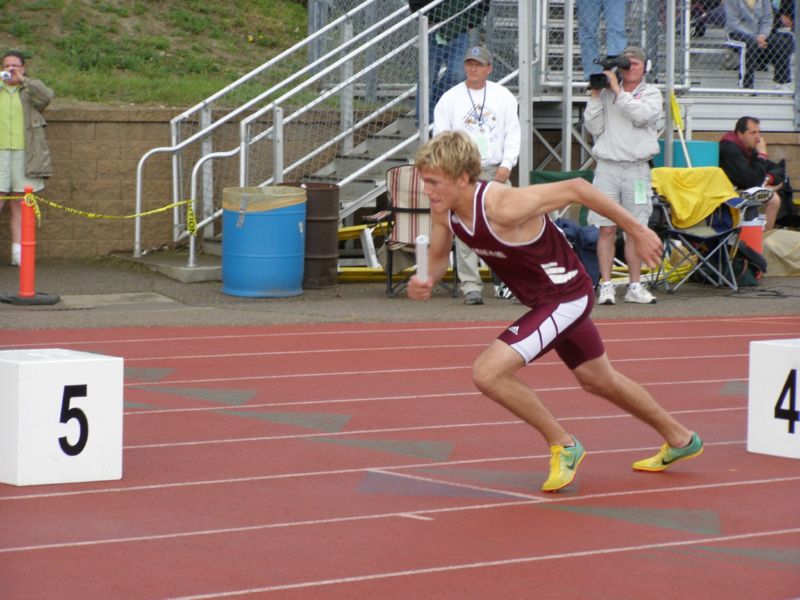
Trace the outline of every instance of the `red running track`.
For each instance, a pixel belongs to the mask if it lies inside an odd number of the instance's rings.
[[[652,431],[610,405],[579,390],[566,368],[551,355],[524,370],[522,375],[589,451],[574,484],[561,494],[545,496],[538,491],[547,471],[548,450],[539,435],[473,390],[470,363],[506,324],[482,323],[353,324],[247,328],[159,328],[4,332],[0,349],[57,347],[125,357],[124,477],[121,481],[29,487],[0,486],[0,579],[3,598],[163,598],[248,596],[286,598],[670,598],[783,599],[797,596],[800,586],[800,472],[797,461],[746,452],[748,350],[751,340],[800,338],[800,316],[599,322],[609,355],[620,370],[645,385],[661,403],[706,440],[705,454],[661,474],[633,473],[630,462],[653,453],[661,442]]]

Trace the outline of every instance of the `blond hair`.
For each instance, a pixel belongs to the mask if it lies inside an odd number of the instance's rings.
[[[419,149],[415,158],[415,165],[417,169],[439,169],[452,179],[458,179],[463,173],[467,173],[470,183],[474,183],[479,178],[481,171],[481,158],[478,148],[469,136],[463,132],[457,131],[445,131],[432,138]]]

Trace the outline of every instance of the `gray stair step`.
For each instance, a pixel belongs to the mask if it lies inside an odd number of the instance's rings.
[[[337,177],[342,178],[353,173],[367,165],[371,161],[373,160],[373,156],[364,155],[360,156],[337,156],[335,160]],[[369,179],[376,178],[381,178],[385,176],[385,172],[391,167],[404,165],[410,162],[407,158],[400,157],[398,158],[392,158],[381,161],[360,176]]]
[[[378,132],[378,135],[398,135],[407,138],[415,134],[418,130],[414,113],[412,112],[398,119],[383,129]]]
[[[365,154],[375,156],[391,151],[399,144],[408,138],[397,134],[389,134],[387,135],[377,135],[371,136],[361,144],[355,147],[351,155]],[[401,157],[413,157],[417,149],[417,144],[411,144],[395,154]]]

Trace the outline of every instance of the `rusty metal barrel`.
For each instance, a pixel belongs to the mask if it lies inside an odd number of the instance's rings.
[[[281,185],[300,187],[306,191],[306,232],[304,273],[302,285],[304,289],[321,289],[335,287],[337,283],[339,251],[338,245],[339,203],[339,188],[336,184],[285,182]]]

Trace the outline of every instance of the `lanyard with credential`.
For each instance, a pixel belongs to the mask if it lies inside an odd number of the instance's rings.
[[[486,97],[486,91],[488,86],[484,85],[483,91],[484,91],[482,103],[477,123],[480,129],[480,132],[483,133],[482,119],[482,115],[484,110]],[[477,111],[477,107],[475,104],[470,92],[469,87],[467,87],[467,92],[471,103],[473,107],[473,114]]]

